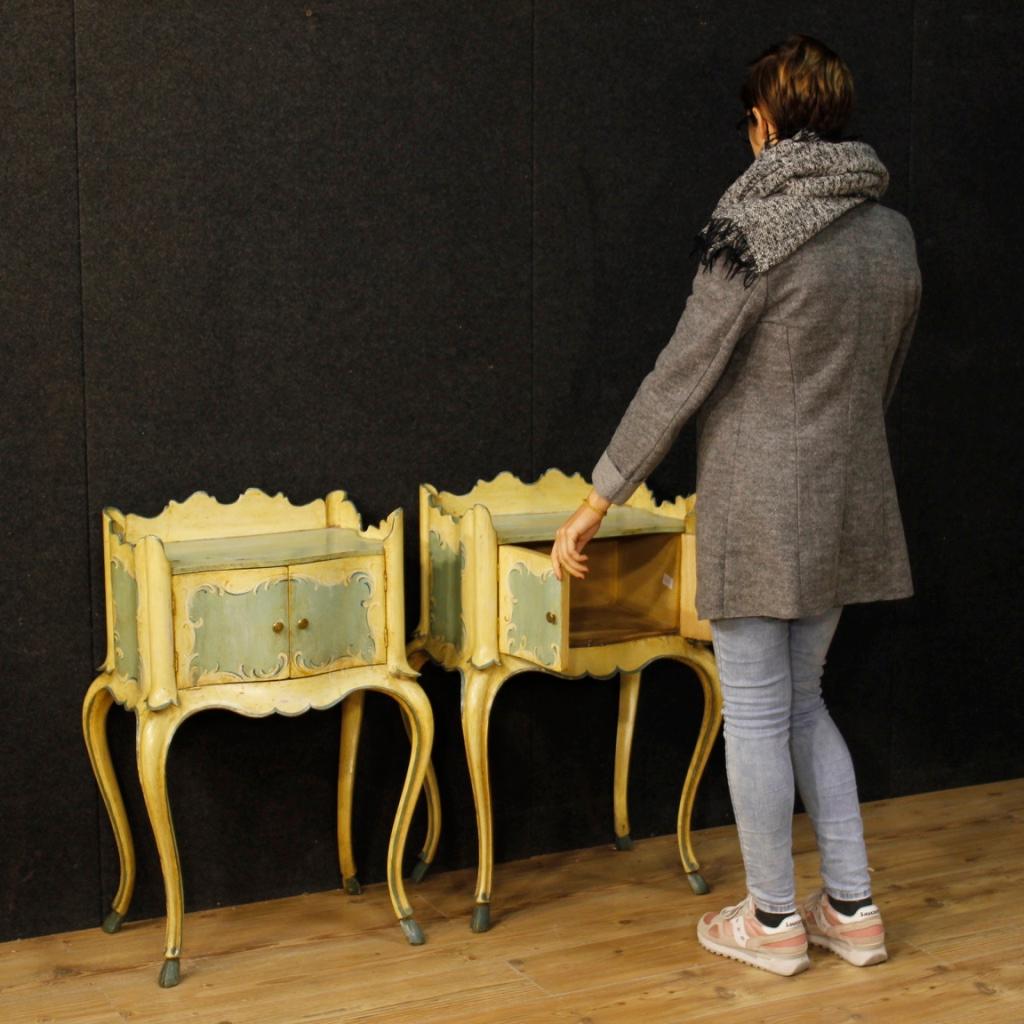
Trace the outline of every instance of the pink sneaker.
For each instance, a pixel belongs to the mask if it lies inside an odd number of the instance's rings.
[[[855,966],[866,966],[885,961],[888,956],[885,944],[885,932],[879,908],[873,904],[860,908],[852,915],[845,915],[836,910],[831,904],[826,893],[818,891],[800,909],[810,943],[827,949]]]
[[[799,913],[795,911],[774,928],[769,928],[756,919],[753,897],[749,893],[745,900],[736,906],[727,907],[718,913],[706,913],[699,919],[697,927],[698,942],[707,950],[783,976],[790,976],[806,969],[811,964],[807,955],[807,934]]]

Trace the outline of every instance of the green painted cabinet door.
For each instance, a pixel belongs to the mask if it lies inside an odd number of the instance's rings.
[[[178,686],[185,687],[222,683],[282,679],[288,676],[288,572],[284,567],[272,569],[233,570],[188,574],[172,577]]]
[[[290,671],[292,676],[306,676],[362,665],[383,663],[386,659],[384,580],[384,561],[382,556],[359,556],[293,566],[289,571],[290,608],[289,619],[290,651]]]
[[[565,573],[561,582],[555,577],[548,552],[512,545],[500,545],[499,550],[499,650],[556,671],[564,670],[569,657],[569,609],[570,577]]]

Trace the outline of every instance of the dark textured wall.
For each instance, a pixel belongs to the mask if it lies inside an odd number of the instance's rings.
[[[864,799],[1020,775],[1022,758],[1006,725],[1022,712],[1011,581],[1021,571],[1013,502],[1021,490],[1013,422],[1022,375],[1014,268],[1005,258],[1021,235],[1011,126],[1022,93],[1013,45],[1024,20],[1019,3],[951,4],[914,0],[859,7],[832,0],[757,7],[741,3],[439,2],[108,2],[7,3],[0,13],[0,128],[6,151],[0,187],[0,296],[6,360],[0,439],[9,486],[0,593],[9,698],[0,721],[0,938],[94,924],[116,885],[117,859],[80,742],[79,703],[104,648],[98,512],[107,504],[148,515],[200,488],[228,501],[249,485],[304,501],[343,486],[372,522],[400,504],[407,510],[407,623],[417,621],[416,484],[425,480],[458,491],[505,468],[531,479],[550,465],[588,472],[679,315],[693,271],[688,248],[716,198],[751,159],[734,129],[743,62],[793,29],[821,35],[854,67],[861,107],[854,130],[875,145],[893,175],[887,202],[910,215],[918,235],[926,304],[890,421],[890,437],[919,593],[913,601],[847,610],[830,657],[826,691],[855,755]],[[337,885],[333,817],[338,713],[253,721],[217,711],[188,721],[174,742],[169,777],[190,909]],[[498,860],[608,839],[616,695],[611,681],[518,677],[499,695],[491,731]],[[634,756],[631,818],[636,836],[672,831],[682,774],[700,716],[699,687],[675,666],[648,670]],[[356,851],[364,881],[382,878],[388,826],[403,774],[406,741],[393,706],[370,695],[357,784]],[[458,678],[426,668],[446,816],[438,869],[473,863],[477,843],[458,718]],[[115,708],[110,732],[140,850],[134,917],[162,914],[162,887],[134,773],[132,718]],[[689,429],[650,482],[661,497],[693,489],[693,439]],[[699,826],[731,820],[719,744],[697,805]]]
[[[909,214],[916,227],[927,298],[895,412],[900,429],[899,474],[919,597],[902,609],[891,638],[894,693],[892,712],[892,789],[900,793],[1021,774],[1024,758],[1018,732],[1024,717],[1024,678],[1020,657],[1019,594],[1022,565],[1019,510],[1024,493],[1020,447],[1022,386],[1024,382],[1019,271],[1014,260],[1024,233],[1022,206],[1012,198],[1020,183],[1021,140],[1013,128],[1024,93],[1018,42],[1024,23],[1024,7],[1010,0],[952,5],[933,0],[917,0]]]
[[[0,147],[0,335],[4,362],[0,408],[0,458],[5,484],[4,510],[0,522],[0,633],[2,640],[3,699],[0,729],[0,937],[55,930],[94,920],[99,912],[97,798],[81,736],[79,703],[95,663],[90,637],[89,535],[93,527],[86,492],[83,398],[73,16],[68,2],[20,0],[0,5]]]

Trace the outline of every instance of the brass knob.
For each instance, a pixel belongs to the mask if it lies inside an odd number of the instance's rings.
[[[284,623],[281,621],[277,621],[273,623],[272,629],[274,633],[281,633],[284,628]]]
[[[304,617],[299,619],[297,623],[297,627],[302,630],[306,629],[309,625],[309,620]]]
[[[548,611],[546,614],[546,618],[549,623],[554,624],[557,622],[557,617],[554,612]]]

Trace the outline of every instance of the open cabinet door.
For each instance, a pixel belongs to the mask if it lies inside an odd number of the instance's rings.
[[[570,575],[564,573],[561,583],[555,576],[548,551],[512,545],[501,545],[498,550],[499,628],[499,648],[502,652],[519,657],[555,671],[562,671],[568,661]]]
[[[685,638],[710,642],[712,638],[710,621],[698,618],[695,602],[696,596],[696,535],[685,533],[680,536],[681,561],[679,574],[680,584],[680,632]]]

